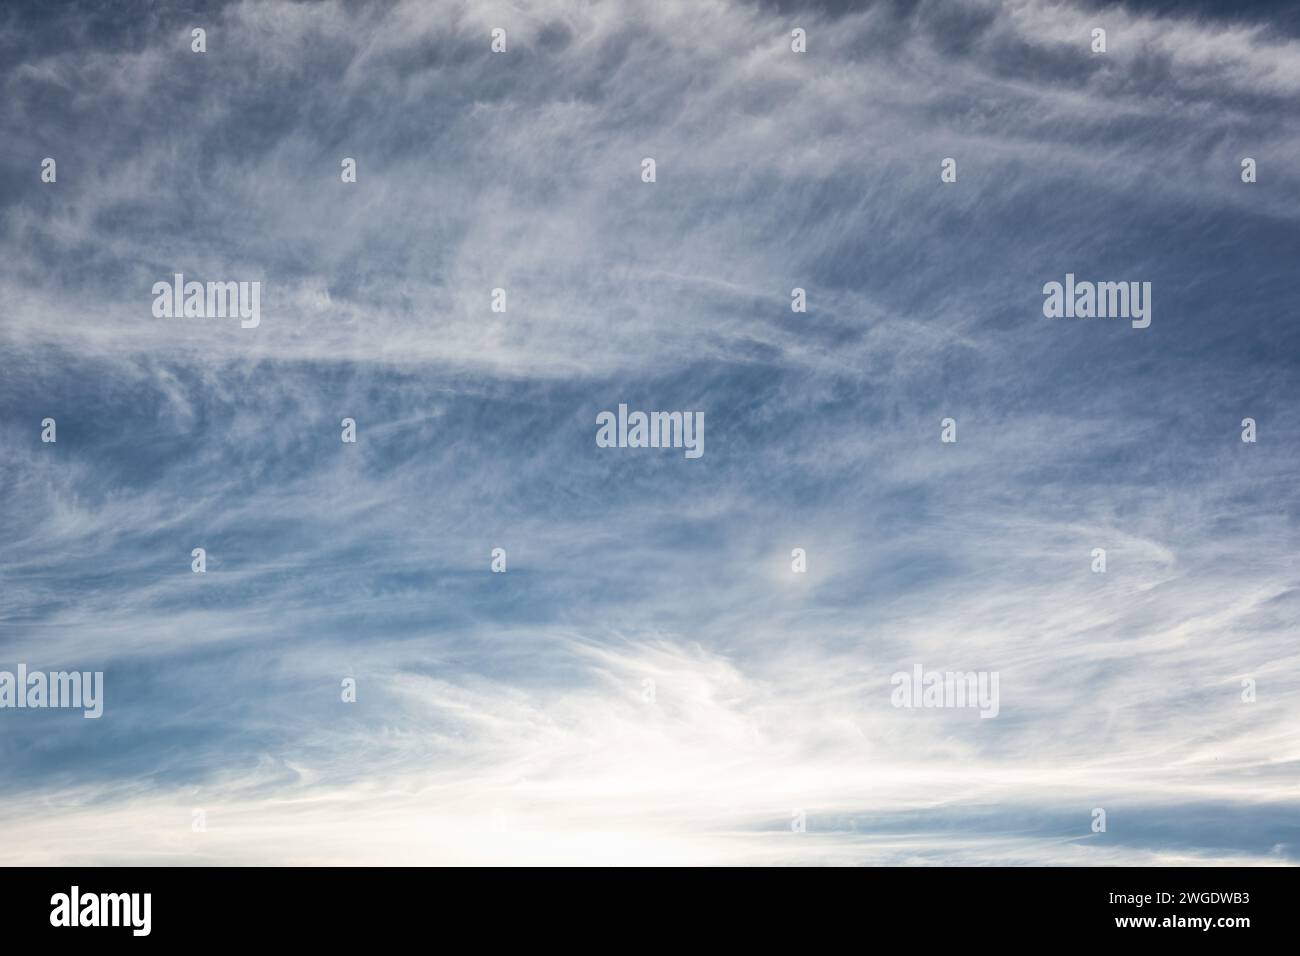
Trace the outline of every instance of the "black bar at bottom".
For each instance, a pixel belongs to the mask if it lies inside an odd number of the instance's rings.
[[[559,942],[610,947],[712,942],[733,947],[738,942],[839,948],[883,940],[881,933],[901,933],[919,945],[1055,939],[1210,945],[1294,940],[1297,882],[1295,869],[1155,868],[969,868],[548,870],[272,868],[29,868],[0,870],[0,917],[6,942],[35,938],[43,942],[201,943],[206,946],[249,941],[331,945],[362,943],[432,932],[445,943]]]

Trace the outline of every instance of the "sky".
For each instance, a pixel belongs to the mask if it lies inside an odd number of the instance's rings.
[[[993,2],[818,4],[723,1],[268,3],[5,5],[0,33],[0,669],[103,671],[103,717],[68,709],[0,709],[0,863],[11,864],[1101,865],[1295,864],[1300,858],[1300,616],[1296,272],[1300,250],[1300,21],[1266,6]],[[703,412],[705,451],[597,446],[597,415],[618,409]],[[1151,322],[1044,316],[1045,283],[1086,280],[1151,282]],[[188,280],[260,282],[260,320],[155,317],[153,283]],[[923,671],[999,674],[999,712],[895,706],[893,674]]]

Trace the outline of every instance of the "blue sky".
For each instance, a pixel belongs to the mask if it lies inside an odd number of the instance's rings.
[[[1048,863],[1294,863],[1300,853],[1296,263],[1300,261],[1300,28],[1260,7],[1229,15],[1165,5],[619,3],[17,6],[0,13],[0,450],[0,666],[105,671],[105,713],[0,710],[0,860],[12,863]],[[179,272],[191,279],[261,281],[261,323],[152,317],[150,286]],[[1042,287],[1065,277],[1152,282],[1152,324],[1044,318]],[[1001,674],[1001,713],[892,708],[890,676],[913,666]],[[705,412],[706,453],[595,447],[596,414],[618,407]],[[357,444],[340,443],[341,418],[357,420]],[[808,313],[791,313],[791,288],[807,289]],[[490,311],[492,288],[508,289],[508,312]],[[507,53],[489,51],[492,28],[507,29]],[[507,574],[488,570],[495,547],[508,550]],[[190,52],[191,28],[207,30],[207,53]],[[790,52],[792,28],[807,30],[808,53]],[[957,159],[957,183],[939,182],[943,158]],[[40,182],[42,158],[57,159],[57,183]],[[340,182],[342,158],[357,159],[357,183]],[[1240,441],[1242,418],[1258,421],[1258,443]],[[190,572],[192,548],[207,549],[207,573]],[[958,442],[939,442],[944,417],[958,421]],[[41,443],[42,418],[57,419],[58,442]],[[806,549],[808,573],[791,573],[791,549]],[[1091,53],[1092,28],[1107,29],[1107,53]],[[1240,181],[1245,156],[1258,161],[1258,183]],[[343,677],[357,679],[357,702],[339,700]],[[640,181],[642,158],[656,158],[657,182]]]

